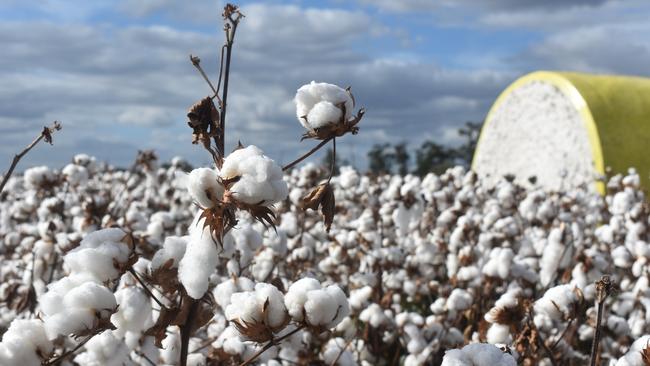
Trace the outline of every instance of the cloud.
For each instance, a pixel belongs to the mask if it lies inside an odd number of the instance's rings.
[[[547,0],[543,1],[535,0],[486,0],[482,1],[470,0],[443,0],[439,1],[421,0],[404,0],[400,1],[386,0],[360,0],[361,3],[373,6],[385,11],[394,12],[442,12],[450,9],[477,10],[500,11],[510,11],[508,12],[536,9],[534,10],[554,11],[578,7],[596,7],[613,0]]]

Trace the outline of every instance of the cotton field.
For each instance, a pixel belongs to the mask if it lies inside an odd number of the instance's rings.
[[[493,187],[484,186],[474,173],[456,167],[439,176],[366,176],[347,166],[330,180],[336,207],[329,233],[319,211],[304,208],[304,198],[327,177],[328,171],[308,162],[283,174],[259,149],[248,147],[226,157],[223,168],[191,168],[180,157],[161,165],[153,154],[144,151],[130,170],[117,170],[86,155],[77,155],[63,170],[37,166],[11,178],[0,200],[1,272],[1,326],[0,360],[2,365],[177,365],[188,316],[194,319],[186,362],[193,365],[588,365],[600,306],[598,365],[646,365],[650,357],[650,295],[647,260],[650,256],[649,209],[635,172],[611,177],[606,198],[582,188],[548,193],[532,183],[519,187],[506,178]],[[243,176],[268,171],[267,186],[231,188],[233,194],[248,203],[263,201],[276,212],[275,227],[246,210],[238,210],[231,229],[217,242],[204,213],[211,203],[205,192],[219,193],[212,177],[232,170]],[[247,166],[268,166],[249,172]]]

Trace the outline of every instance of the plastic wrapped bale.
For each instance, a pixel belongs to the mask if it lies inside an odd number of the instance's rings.
[[[488,184],[496,182],[504,176],[513,175],[520,184],[534,176],[536,184],[555,190],[583,185],[587,185],[603,194],[605,189],[600,179],[606,175],[606,168],[611,168],[611,173],[621,173],[632,167],[637,168],[643,188],[650,189],[650,79],[637,77],[594,75],[579,73],[539,71],[523,76],[508,87],[497,99],[486,118],[473,160],[472,167]]]

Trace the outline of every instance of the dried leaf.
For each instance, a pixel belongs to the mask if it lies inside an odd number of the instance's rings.
[[[162,341],[167,337],[166,331],[167,327],[173,322],[176,317],[178,313],[178,308],[169,308],[163,307],[160,311],[159,315],[155,324],[145,332],[145,335],[154,336],[156,346],[161,349],[163,348]]]
[[[323,183],[318,186],[302,199],[302,205],[305,209],[309,208],[315,210],[319,207],[323,216],[326,229],[329,233],[333,221],[335,210],[335,199],[333,190],[329,183]]]
[[[650,366],[650,342],[648,342],[643,350],[640,351],[643,363],[646,366]]]

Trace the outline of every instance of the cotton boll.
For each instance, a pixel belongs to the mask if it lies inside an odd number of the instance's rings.
[[[510,326],[501,324],[492,324],[488,330],[486,335],[486,339],[488,343],[493,343],[491,344],[500,343],[510,344],[512,340],[510,333]]]
[[[642,352],[647,346],[650,342],[650,335],[644,335],[636,340],[632,345],[627,353],[616,362],[615,366],[640,366],[644,364],[642,357]]]
[[[579,299],[574,288],[570,285],[561,285],[548,289],[542,298],[538,300],[534,303],[534,307],[535,313],[543,314],[554,320],[563,320],[572,315],[574,305]]]
[[[239,292],[244,292],[253,291],[255,284],[249,279],[245,277],[239,277],[235,279],[231,278],[225,281],[218,284],[213,291],[213,293],[215,300],[220,307],[225,310],[230,303],[230,299],[233,294]]]
[[[147,329],[153,325],[151,300],[147,294],[141,289],[134,287],[126,287],[115,292],[115,297],[118,305],[118,311],[111,316],[111,322],[121,331],[129,331],[138,333]]]
[[[380,306],[376,303],[372,303],[361,312],[359,316],[359,320],[369,324],[374,328],[377,328],[385,324],[389,324],[390,320],[385,314]]]
[[[75,357],[74,361],[81,365],[96,366],[136,366],[129,358],[130,351],[124,342],[120,338],[115,336],[113,331],[108,330],[92,338],[85,345],[86,352],[84,352]]]
[[[346,121],[351,117],[354,105],[351,95],[344,89],[332,84],[324,83],[317,83],[313,81],[309,84],[305,85],[298,89],[294,101],[296,104],[296,114],[299,121],[306,129],[311,130],[323,127],[329,124],[334,124],[338,123],[342,116]],[[343,110],[340,105],[344,105],[345,115],[343,115]]]
[[[50,291],[43,296],[41,302],[41,309],[44,315],[45,330],[49,339],[53,339],[60,335],[65,335],[84,330],[93,328],[98,320],[97,316],[103,319],[108,318],[117,307],[116,299],[112,292],[104,286],[91,282],[84,282],[66,291],[56,291],[56,284],[49,285]],[[63,287],[58,290],[65,290]]]
[[[282,168],[269,158],[256,146],[251,145],[245,148],[238,149],[225,158],[220,174],[221,180],[238,179],[227,189],[236,200],[249,204],[255,205],[260,204],[268,206],[285,199],[288,194],[288,188],[286,183],[283,179]]]
[[[120,275],[120,271],[115,267],[115,263],[120,264],[124,264],[128,261],[131,250],[128,245],[122,241],[127,234],[120,229],[112,228],[97,231],[87,235],[81,242],[79,246],[66,254],[64,258],[65,266],[73,273],[87,273],[91,274],[100,282],[116,279]]]
[[[304,309],[306,316],[305,320],[309,325],[329,329],[334,327],[344,318],[349,314],[350,310],[347,298],[338,285],[331,285],[324,289],[310,290],[307,294],[307,300],[304,304]]]
[[[153,272],[157,270],[166,263],[171,260],[172,264],[171,268],[177,268],[182,257],[183,259],[189,238],[189,236],[180,237],[176,236],[167,236],[164,241],[163,247],[156,252],[153,257],[149,266],[151,271]]]
[[[300,322],[304,320],[303,313],[304,315],[304,306],[307,299],[307,292],[321,289],[320,282],[312,278],[306,277],[295,282],[290,286],[285,296],[285,305],[288,311],[288,313],[294,321]]]
[[[191,171],[187,180],[187,189],[194,200],[203,208],[211,208],[215,205],[215,200],[221,200],[224,192],[224,188],[219,179],[219,173],[217,170],[209,168],[198,168]]]
[[[453,349],[446,352],[442,362],[441,366],[515,366],[516,362],[512,355],[502,352],[496,345],[476,343],[474,344],[470,344],[460,349]]]
[[[179,264],[178,271],[178,276],[179,280],[187,292],[189,296],[195,299],[200,299],[208,289],[209,281],[210,276],[214,273],[218,260],[218,251],[217,246],[210,232],[209,228],[203,226],[204,218],[199,220],[200,213],[195,217],[195,221],[190,226],[190,237],[184,254]]]
[[[42,321],[34,319],[30,320],[17,319],[12,321],[9,327],[2,337],[2,342],[0,342],[0,363],[4,365],[10,365],[37,366],[41,365],[42,360],[39,355],[47,356],[52,352],[53,348],[52,342],[47,338]]]
[[[338,338],[331,338],[326,344],[323,351],[321,356],[324,363],[328,365],[349,366],[356,366],[357,364],[355,360],[353,355],[348,348],[349,347],[348,343],[345,339],[337,337]]]
[[[454,288],[446,302],[446,308],[450,310],[460,311],[468,309],[471,306],[473,299],[472,295],[467,291],[459,288]]]
[[[254,291],[240,292],[232,295],[230,304],[226,306],[225,313],[227,319],[232,322],[237,322],[242,328],[258,329],[263,326],[274,332],[281,330],[288,322],[287,310],[284,304],[284,296],[275,286],[264,283],[257,283],[255,287]],[[243,330],[242,335],[246,337],[259,336],[259,334],[249,334]]]

